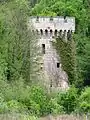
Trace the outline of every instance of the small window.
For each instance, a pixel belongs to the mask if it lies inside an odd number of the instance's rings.
[[[42,53],[45,54],[45,44],[42,44]]]
[[[60,66],[60,63],[57,63],[57,68],[61,67]]]

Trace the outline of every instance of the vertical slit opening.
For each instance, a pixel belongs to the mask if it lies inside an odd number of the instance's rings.
[[[53,17],[51,15],[50,20],[51,21],[53,21]]]
[[[45,35],[47,35],[48,34],[48,30],[46,28],[45,30]]]
[[[67,37],[68,40],[72,39],[71,38],[71,32],[72,31],[68,30]]]
[[[61,67],[60,66],[60,63],[57,63],[57,68]]]
[[[55,32],[55,36],[57,36],[57,32],[58,32],[56,28]]]
[[[43,35],[43,30],[41,28],[40,31],[41,35]]]
[[[42,44],[42,53],[45,54],[45,44]]]
[[[65,15],[64,18],[64,22],[67,23],[67,19]]]
[[[53,32],[51,28],[50,33],[51,36]]]
[[[37,16],[36,19],[37,22],[39,22],[39,16]]]

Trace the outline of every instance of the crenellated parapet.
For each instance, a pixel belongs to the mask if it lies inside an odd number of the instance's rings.
[[[51,38],[55,37],[55,38],[59,37],[61,38],[70,40],[72,35],[73,32],[74,34],[75,30],[75,18],[73,17],[31,17],[31,20],[33,24],[34,29],[32,31],[36,32],[37,34],[44,37],[44,36],[47,37],[53,37]]]
[[[67,30],[69,31],[65,30],[64,31],[62,30],[57,31],[57,28],[54,32],[51,28],[50,30],[46,29],[45,30],[41,29],[40,30],[36,29],[37,30],[31,30],[34,32],[38,35],[42,37],[48,38],[49,37],[53,39],[54,38],[59,38],[64,39],[71,40],[73,32],[71,31],[73,30]]]

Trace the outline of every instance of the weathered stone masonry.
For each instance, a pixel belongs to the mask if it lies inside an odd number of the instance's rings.
[[[62,66],[60,61],[60,57],[58,55],[56,51],[52,45],[52,41],[55,41],[55,38],[60,37],[67,42],[69,41],[67,40],[71,40],[72,34],[73,33],[75,32],[75,18],[73,17],[31,17],[30,19],[30,23],[31,21],[33,26],[32,32],[33,30],[38,36],[38,41],[41,48],[41,51],[43,55],[43,68],[42,68],[44,71],[46,78],[46,82],[45,80],[46,84],[47,84],[51,87],[57,87],[64,88],[68,88],[68,77],[65,71],[63,71]]]

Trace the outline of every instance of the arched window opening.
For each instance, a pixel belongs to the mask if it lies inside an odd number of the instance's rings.
[[[56,37],[58,32],[56,28],[55,33],[55,35]]]
[[[50,33],[51,36],[53,32],[51,28]]]
[[[71,32],[72,31],[68,30],[67,37],[68,40],[72,39],[71,38]]]
[[[62,34],[62,30],[59,31],[60,35]]]
[[[41,28],[40,31],[41,35],[43,35],[43,30]]]
[[[63,30],[60,30],[60,34],[62,31]]]
[[[66,30],[64,30],[64,33],[66,33]]]
[[[45,30],[45,35],[47,35],[48,34],[48,30],[46,28]]]
[[[45,54],[45,44],[42,44],[42,53]]]
[[[66,30],[64,30],[64,36],[66,34]]]

